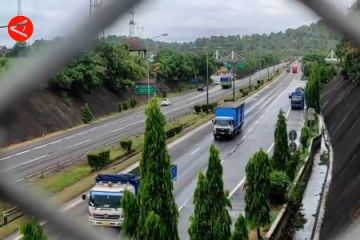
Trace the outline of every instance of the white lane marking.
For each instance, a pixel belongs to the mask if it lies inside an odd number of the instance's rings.
[[[76,135],[72,135],[70,136],[69,136],[65,138],[64,139],[64,140],[68,140],[76,137],[74,136]]]
[[[31,150],[24,150],[26,151],[19,152],[13,155],[13,156],[17,156],[21,155],[30,151]]]
[[[48,144],[52,145],[57,143],[62,142],[63,139],[60,139],[49,143]]]
[[[194,150],[191,154],[192,155],[193,155],[200,151],[200,147],[198,147],[198,148]]]
[[[270,153],[274,146],[274,141],[268,149],[267,148],[267,153]]]
[[[75,135],[80,136],[81,136],[88,133],[88,129],[87,131],[86,131],[81,132]]]
[[[229,198],[231,198],[234,193],[243,185],[246,179],[246,178],[245,176],[231,192],[230,191]]]
[[[75,202],[67,206],[62,209],[63,212],[67,211],[74,207],[78,205],[82,202],[84,201],[81,199],[80,199]]]
[[[76,144],[72,146],[69,146],[72,148],[86,143],[91,141],[91,139],[86,139],[88,140],[85,140]]]
[[[123,130],[125,128],[120,128],[116,129],[110,132],[113,133]]]
[[[235,147],[229,152],[232,153],[236,150],[237,146],[233,146]]]
[[[45,145],[41,145],[33,148],[35,150],[37,150],[45,147],[49,144],[43,144]]]
[[[186,199],[185,200],[181,206],[180,204],[180,208],[179,206],[178,211],[181,211],[189,201],[192,197],[193,196],[190,196]]]
[[[0,159],[0,161],[1,161],[11,158],[13,155],[9,156],[8,156]]]
[[[6,171],[12,170],[18,167],[29,164],[30,163],[37,161],[44,158],[48,156],[49,155],[44,155],[30,160],[28,161],[26,161],[22,163],[15,165],[6,169]]]
[[[288,118],[291,110],[291,108],[289,108],[286,114],[286,118]]]

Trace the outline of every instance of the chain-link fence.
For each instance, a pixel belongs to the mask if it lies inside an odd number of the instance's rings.
[[[0,81],[0,117],[5,118],[4,113],[8,106],[15,101],[24,101],[31,91],[36,89],[39,84],[45,82],[73,59],[81,55],[84,51],[93,47],[99,34],[118,19],[126,14],[136,5],[140,4],[143,0],[134,0],[110,1],[90,19],[87,19],[80,25],[61,43],[57,46],[40,55],[29,58],[21,65],[10,69],[5,73]],[[76,221],[74,217],[65,214],[57,210],[60,208],[48,201],[46,197],[38,191],[30,190],[24,182],[13,183],[14,176],[9,176],[6,172],[2,171],[0,175],[0,188],[1,198],[16,205],[29,216],[35,216],[39,219],[46,219],[51,229],[63,233],[71,239],[90,240],[111,239],[103,233],[100,234],[87,226],[83,225]],[[324,0],[298,0],[317,14],[332,28],[337,31],[342,33],[354,42],[360,46],[360,27],[353,19],[343,14],[337,9]],[[358,239],[355,237],[360,235],[360,225],[357,225],[338,239]]]

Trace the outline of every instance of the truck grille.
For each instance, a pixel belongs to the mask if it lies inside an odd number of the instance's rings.
[[[229,129],[216,129],[216,133],[229,133]]]
[[[99,214],[95,214],[92,216],[96,219],[120,219],[120,215],[115,215]]]

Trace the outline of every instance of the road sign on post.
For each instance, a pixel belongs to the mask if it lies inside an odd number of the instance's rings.
[[[135,85],[135,91],[137,95],[147,95],[149,92],[152,96],[153,95],[156,93],[156,86],[154,85],[148,85],[150,86],[143,84],[137,84],[139,85]]]
[[[294,153],[297,149],[297,144],[295,142],[291,142],[289,145],[289,149],[291,153]]]
[[[297,132],[295,130],[291,130],[289,133],[289,137],[290,141],[295,141],[297,137]]]
[[[315,120],[315,113],[316,115],[315,109],[311,108],[309,108],[307,112],[308,114],[307,113],[308,117],[308,120]],[[313,119],[310,119],[311,118]]]

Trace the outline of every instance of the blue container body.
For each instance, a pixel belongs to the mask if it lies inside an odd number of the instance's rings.
[[[96,183],[103,182],[110,183],[108,182],[115,183],[119,183],[124,184],[128,183],[134,186],[135,190],[135,193],[138,194],[140,186],[140,176],[137,175],[132,173],[127,173],[129,174],[100,174],[96,176],[95,181]],[[177,178],[177,165],[171,165],[171,177],[174,182]]]
[[[218,117],[230,117],[234,119],[234,124],[236,128],[240,127],[243,124],[244,120],[245,104],[243,103],[239,105],[226,105],[220,106],[216,108],[215,118]]]

